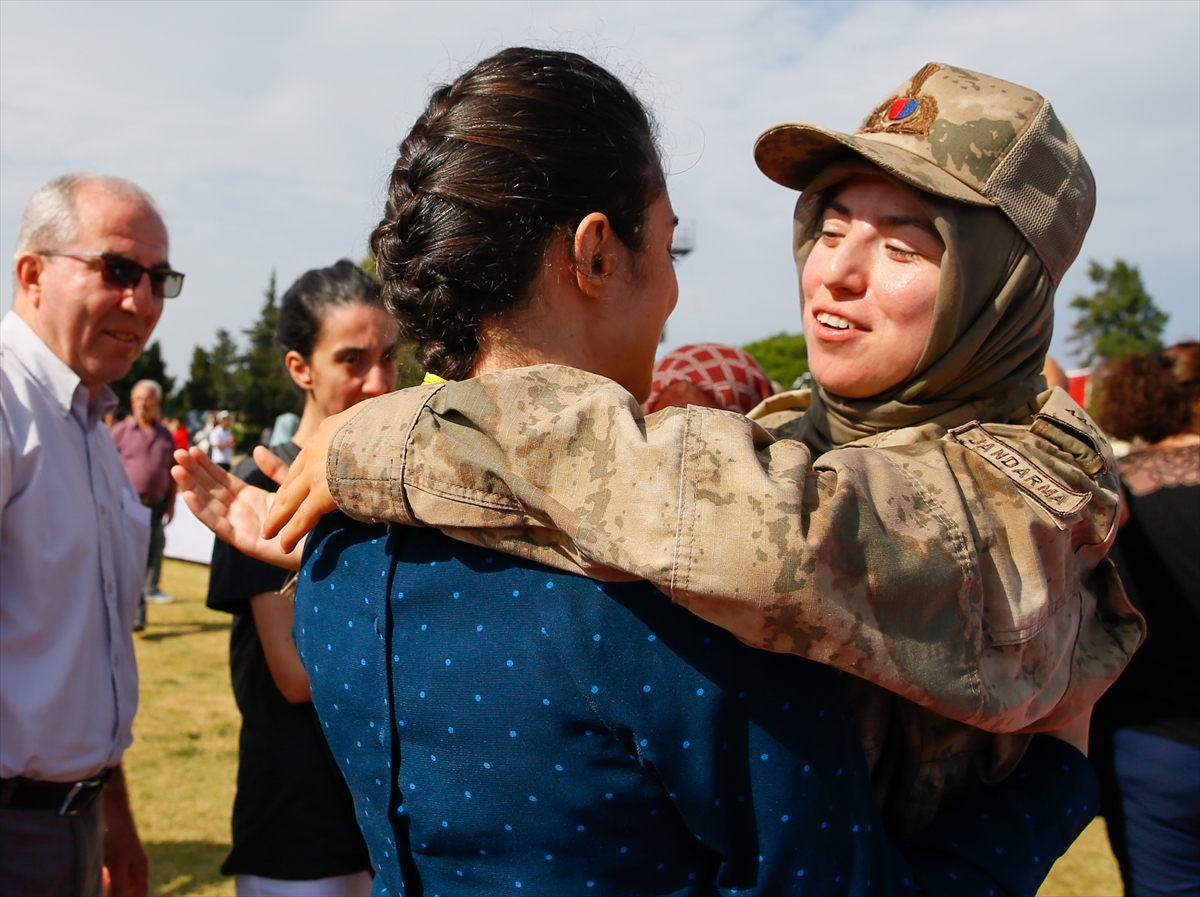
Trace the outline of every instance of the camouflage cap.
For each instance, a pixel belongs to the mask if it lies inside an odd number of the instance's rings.
[[[760,169],[775,182],[802,191],[822,169],[847,148],[917,188],[961,202],[998,207],[1013,222],[1041,258],[1056,284],[1078,254],[1095,209],[1095,185],[1091,170],[1075,142],[1044,97],[1020,85],[941,63],[929,63],[874,109],[852,135],[802,123],[781,124],[764,131],[755,144],[755,159]]]

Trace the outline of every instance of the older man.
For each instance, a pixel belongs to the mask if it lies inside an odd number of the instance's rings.
[[[162,311],[164,297],[178,295],[183,277],[169,267],[167,230],[148,196],[132,183],[101,175],[66,175],[40,189],[26,207],[18,235],[14,264],[15,306],[0,325],[0,614],[0,894],[100,894],[102,864],[110,870],[112,894],[146,894],[148,863],[133,820],[121,766],[137,704],[137,676],[131,629],[144,574],[151,522],[101,421],[117,400],[106,384],[125,375],[143,348]]]
[[[146,603],[163,604],[171,603],[174,599],[160,590],[160,578],[164,546],[164,516],[169,523],[174,511],[175,484],[170,475],[176,443],[172,434],[162,423],[162,386],[153,380],[140,380],[131,391],[130,400],[132,415],[111,428],[110,435],[143,505],[150,509],[151,533],[145,580],[133,627],[136,632],[145,628]]]

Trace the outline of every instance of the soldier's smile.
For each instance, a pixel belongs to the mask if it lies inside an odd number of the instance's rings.
[[[852,399],[877,395],[911,376],[927,342],[940,281],[940,264],[944,246],[913,189],[884,176],[855,176],[840,184],[828,204],[816,242],[806,262],[801,280],[810,366],[815,380],[831,393]]]

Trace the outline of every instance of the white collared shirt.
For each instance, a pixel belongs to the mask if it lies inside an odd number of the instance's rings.
[[[11,311],[0,322],[0,777],[24,776],[47,781],[76,781],[118,763],[132,740],[131,728],[137,705],[137,672],[131,627],[144,575],[149,539],[149,515],[134,490],[101,418],[117,401],[107,386],[92,402],[79,377],[45,345],[25,321]]]

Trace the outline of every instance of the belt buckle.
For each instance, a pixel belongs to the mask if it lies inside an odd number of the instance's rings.
[[[72,809],[71,805],[76,796],[80,793],[87,783],[83,781],[79,781],[74,784],[68,793],[57,813],[58,816],[73,815],[79,812],[77,809]]]
[[[57,813],[58,816],[75,815],[89,808],[96,800],[110,775],[108,770],[100,775],[91,779],[81,780],[73,784]],[[86,789],[90,789],[83,797],[78,806],[73,806],[76,799]]]

